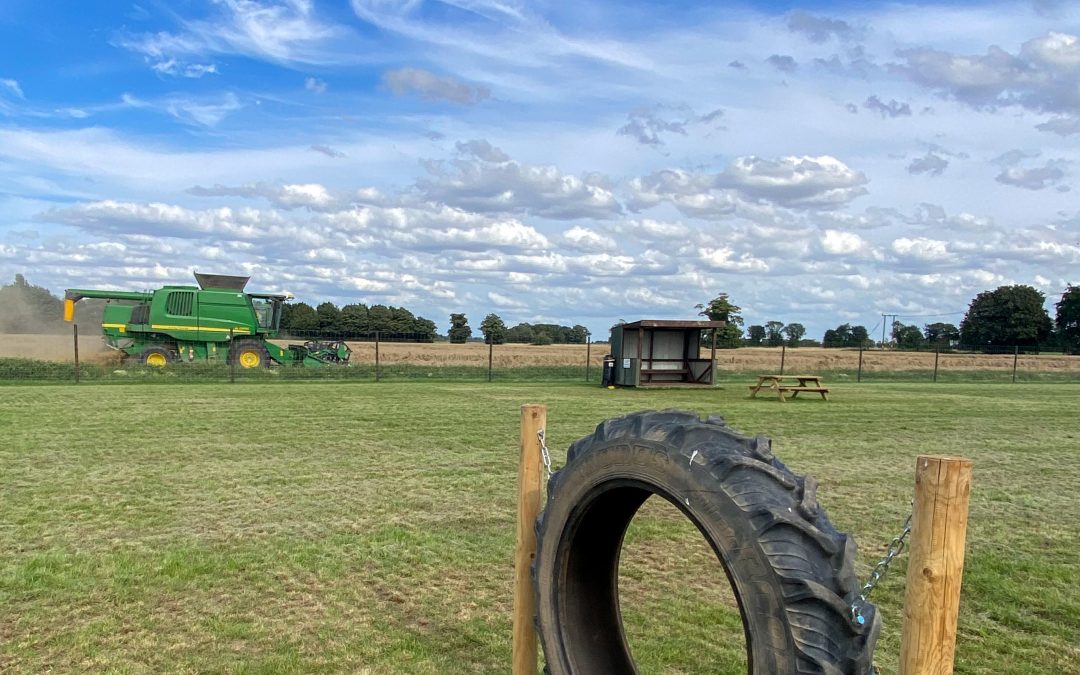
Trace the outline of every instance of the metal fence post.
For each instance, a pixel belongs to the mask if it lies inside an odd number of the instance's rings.
[[[1016,383],[1016,377],[1018,361],[1019,346],[1017,344],[1014,348],[1014,357],[1012,371],[1012,383]]]
[[[227,357],[229,368],[230,383],[235,383],[235,374],[236,362],[238,354],[233,353],[233,348],[234,328],[229,328],[229,349],[227,353]]]
[[[78,333],[78,329],[77,324],[73,324],[74,361],[74,380],[77,385],[80,381],[80,367],[79,356]]]
[[[585,380],[588,383],[590,378],[591,344],[591,336],[587,335],[587,352],[586,357]]]
[[[857,378],[857,382],[861,382],[861,378],[863,367],[863,357],[864,347],[860,345],[858,363]]]
[[[380,332],[376,330],[375,335],[375,378],[376,382],[379,382],[381,378],[380,363]]]
[[[935,358],[933,378],[933,382],[937,383],[938,379],[938,371],[939,363],[940,349],[935,349]]]
[[[492,381],[493,355],[494,338],[490,336],[488,340],[489,348],[488,370],[487,377],[487,381],[490,382]]]

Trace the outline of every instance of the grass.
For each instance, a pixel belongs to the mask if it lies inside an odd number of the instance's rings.
[[[679,407],[724,415],[737,430],[772,435],[777,454],[797,471],[820,479],[819,497],[838,527],[856,536],[862,578],[881,555],[909,509],[915,454],[963,454],[975,463],[957,662],[957,673],[1072,673],[1080,659],[1080,499],[1080,434],[1074,421],[1079,386],[878,383],[834,384],[831,402],[747,400],[744,381],[718,390],[616,390],[569,383],[355,382],[192,384],[181,386],[4,386],[0,426],[0,672],[423,673],[508,672],[519,405],[536,401],[549,405],[549,441],[558,464],[568,444],[606,417],[647,408]],[[726,581],[702,539],[668,504],[650,502],[631,526],[621,570],[622,601],[631,645],[643,673],[739,672],[743,636]],[[887,623],[876,659],[886,672],[896,671],[906,558],[901,558],[873,597]]]

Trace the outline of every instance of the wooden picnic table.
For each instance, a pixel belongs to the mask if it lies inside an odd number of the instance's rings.
[[[800,393],[819,393],[824,400],[828,400],[829,389],[823,386],[819,376],[811,375],[759,375],[757,384],[749,385],[751,398],[756,398],[757,394],[763,389],[776,393],[781,401],[785,401],[788,394],[794,399]]]

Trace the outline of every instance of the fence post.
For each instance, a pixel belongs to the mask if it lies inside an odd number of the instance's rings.
[[[229,373],[230,383],[235,383],[235,374],[237,355],[233,353],[233,346],[234,328],[229,328],[229,349],[227,353],[227,357],[229,368]]]
[[[375,331],[375,378],[376,382],[379,382],[381,377],[380,362],[380,331]]]
[[[586,357],[585,380],[588,383],[590,379],[591,345],[591,335],[587,335],[587,352]]]
[[[786,354],[786,345],[782,345],[781,360],[779,375],[783,375],[784,374]]]
[[[77,385],[80,381],[80,366],[79,357],[78,334],[78,329],[77,324],[73,324],[74,363],[74,380]]]
[[[1012,370],[1012,383],[1016,383],[1016,377],[1018,361],[1019,346],[1017,344],[1014,348],[1014,358]]]
[[[940,349],[935,349],[935,358],[933,378],[933,382],[937,383],[938,379],[938,371],[939,363]]]
[[[920,675],[926,673],[946,675],[953,673],[961,583],[964,561],[968,506],[972,477],[972,463],[969,459],[926,456],[919,456],[917,460],[909,566],[907,577],[899,675]]]
[[[540,510],[542,489],[541,451],[538,433],[546,428],[547,410],[545,405],[528,404],[521,406],[520,429],[520,451],[518,473],[518,511],[515,556],[515,576],[513,610],[512,675],[535,675],[537,667],[537,640],[534,623],[535,603],[531,575],[531,568],[536,552],[535,522]]]
[[[494,338],[489,338],[488,342],[489,344],[489,357],[487,378],[488,382],[492,382],[493,355]]]
[[[863,357],[864,347],[860,344],[858,363],[857,382],[861,382],[861,378],[863,366]]]

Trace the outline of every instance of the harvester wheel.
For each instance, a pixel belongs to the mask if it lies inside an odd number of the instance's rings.
[[[138,364],[153,367],[163,367],[175,360],[174,354],[165,348],[159,347],[149,347],[140,353],[138,360]]]
[[[643,501],[656,494],[678,507],[706,538],[726,573],[739,606],[746,641],[748,672],[752,675],[793,675],[797,673],[839,675],[868,673],[881,621],[870,602],[861,607],[861,621],[850,609],[860,590],[854,571],[855,543],[835,530],[816,500],[816,481],[793,473],[772,455],[768,438],[743,436],[727,428],[718,416],[703,420],[691,413],[670,410],[636,413],[601,423],[593,434],[572,444],[565,467],[553,475],[548,485],[549,502],[536,523],[538,553],[533,567],[539,634],[550,675],[635,674],[637,670],[623,630],[618,584],[620,554],[626,529]]]
[[[228,362],[246,369],[268,367],[272,364],[268,351],[261,342],[253,340],[237,340],[231,345],[228,357]]]

